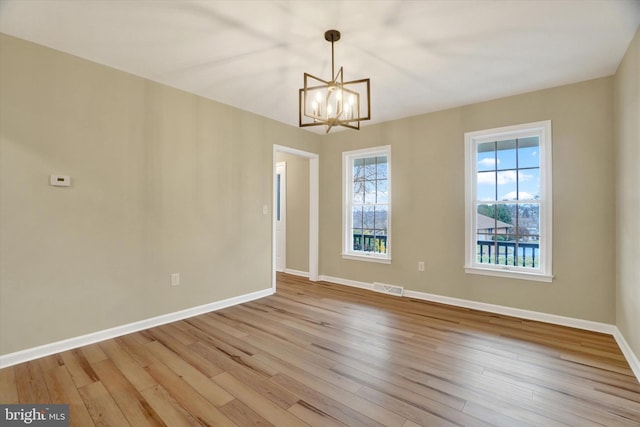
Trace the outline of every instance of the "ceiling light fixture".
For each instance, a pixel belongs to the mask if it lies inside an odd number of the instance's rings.
[[[299,90],[299,127],[318,126],[326,126],[326,134],[335,126],[341,126],[353,129],[359,130],[361,121],[370,120],[370,78],[346,82],[343,81],[343,70],[342,66],[335,74],[334,59],[334,43],[340,40],[341,33],[336,30],[329,30],[325,32],[325,40],[331,42],[331,66],[332,76],[329,82],[304,72],[304,87]]]

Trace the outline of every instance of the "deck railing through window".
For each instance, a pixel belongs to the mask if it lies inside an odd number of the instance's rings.
[[[377,253],[386,253],[387,243],[387,235],[377,235],[379,236],[357,233],[353,233],[353,250],[356,251],[372,252]]]
[[[494,241],[490,240],[477,240],[477,262],[482,263],[517,266],[535,268],[539,268],[539,242]]]

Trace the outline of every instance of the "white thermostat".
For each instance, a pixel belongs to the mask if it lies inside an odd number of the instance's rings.
[[[50,185],[53,186],[59,186],[66,187],[70,186],[70,176],[60,175],[51,175],[50,178]]]

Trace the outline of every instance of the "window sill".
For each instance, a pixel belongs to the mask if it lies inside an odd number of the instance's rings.
[[[540,273],[517,271],[508,269],[500,268],[473,267],[465,266],[465,273],[499,277],[504,277],[524,280],[537,281],[551,283],[554,276]]]
[[[391,258],[382,258],[377,256],[371,255],[363,255],[347,254],[343,253],[341,258],[345,259],[359,261],[374,262],[376,263],[391,264]]]

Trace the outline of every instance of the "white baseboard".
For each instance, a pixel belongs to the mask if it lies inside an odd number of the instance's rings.
[[[614,325],[545,313],[480,302],[425,293],[421,292],[406,290],[404,295],[407,297],[450,305],[467,308],[530,320],[570,327],[612,335],[615,329]]]
[[[639,382],[640,382],[640,360],[636,354],[634,353],[619,329],[616,326],[613,335],[617,343],[626,359]]]
[[[372,290],[373,292],[373,283],[369,283],[357,281],[324,275],[320,275],[319,278],[320,281],[325,281],[337,284],[349,286],[363,289]]]
[[[483,311],[525,319],[575,328],[612,335],[615,339],[639,382],[640,382],[640,362],[638,358],[633,352],[621,333],[615,325],[568,317],[527,310],[509,307],[438,295],[408,290],[404,289],[404,297],[412,298]],[[368,283],[322,275],[319,280],[373,291],[373,283]]]
[[[127,334],[187,318],[265,297],[274,294],[273,288],[270,288],[222,300],[159,316],[76,337],[39,346],[0,356],[0,369],[42,357],[95,343]]]
[[[285,267],[284,273],[302,277],[309,278],[310,276],[309,272],[308,272],[297,270],[286,268]]]

